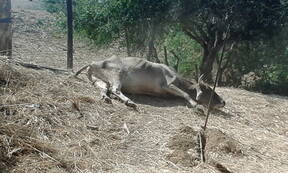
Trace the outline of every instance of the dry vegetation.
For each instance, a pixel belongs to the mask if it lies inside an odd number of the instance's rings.
[[[4,57],[0,57],[0,172],[30,173],[47,172],[63,173],[70,172],[144,172],[150,173],[221,172],[288,172],[288,116],[288,98],[272,95],[265,95],[232,88],[217,88],[217,92],[225,98],[227,105],[223,110],[212,113],[208,126],[206,149],[207,164],[200,163],[195,150],[196,144],[196,134],[205,117],[186,107],[185,103],[182,99],[168,100],[143,96],[130,96],[139,106],[138,112],[113,99],[113,105],[107,104],[100,100],[99,91],[93,87],[83,75],[81,80],[43,70],[39,71],[18,66]],[[14,59],[60,68],[65,68],[65,38],[60,34],[52,33],[51,24],[54,18],[47,13],[39,10],[14,9],[15,20],[14,45]],[[119,50],[112,48],[108,50],[95,50],[76,40],[76,69],[93,60],[107,57],[114,53],[119,54]],[[37,3],[37,1],[27,1],[27,3]]]

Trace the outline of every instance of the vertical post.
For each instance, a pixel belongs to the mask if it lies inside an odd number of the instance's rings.
[[[195,80],[198,81],[199,77],[199,71],[198,66],[199,65],[195,64]]]
[[[11,15],[11,0],[0,0],[0,54],[3,55],[7,55],[10,59],[12,55],[12,34]]]
[[[125,30],[125,38],[126,42],[127,54],[129,56],[131,56],[131,54],[129,40],[128,27],[126,27]]]
[[[164,47],[164,62],[168,67],[169,65],[167,52],[167,49],[165,45]]]
[[[67,69],[73,69],[73,15],[72,4],[72,0],[66,0],[67,8],[67,27],[68,31],[67,38],[67,48],[68,46],[67,53]]]

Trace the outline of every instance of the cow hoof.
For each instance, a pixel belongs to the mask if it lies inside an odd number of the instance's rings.
[[[196,113],[200,115],[205,115],[205,114],[204,110],[200,109],[197,109],[196,107]]]
[[[192,100],[187,101],[189,102],[188,108],[189,107],[190,108],[194,108],[198,105],[197,102],[196,102]]]
[[[126,105],[133,108],[136,108],[137,106],[135,103],[129,100],[124,104]]]
[[[189,108],[196,108],[197,106],[197,104],[193,104],[191,103],[186,106]]]
[[[201,114],[199,115],[204,115],[205,114],[204,109],[205,108],[201,105],[196,105],[195,108],[196,113]]]
[[[112,100],[108,97],[107,96],[103,96],[102,99],[102,101],[103,99],[105,103],[112,104]]]

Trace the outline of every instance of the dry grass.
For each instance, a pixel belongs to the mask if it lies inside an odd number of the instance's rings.
[[[67,76],[57,75],[48,71],[37,71],[23,68],[7,62],[4,57],[0,57],[0,172],[31,173],[50,172],[95,172],[152,173],[219,172],[220,169],[233,172],[288,172],[288,127],[288,98],[271,95],[265,95],[232,88],[217,88],[217,92],[226,99],[227,105],[223,110],[212,113],[208,126],[207,136],[206,155],[208,162],[204,164],[195,159],[195,133],[203,123],[205,117],[186,107],[185,102],[181,99],[173,100],[169,99],[153,98],[146,96],[128,96],[139,105],[139,110],[135,111],[114,100],[112,104],[103,103],[100,99],[99,91],[92,86],[84,76],[80,76],[84,81]],[[51,30],[46,30],[45,25],[39,25],[35,32],[31,32],[31,23],[37,23],[38,16],[53,19],[50,15],[42,11],[24,10],[16,10],[17,19],[15,25],[14,43],[15,57],[19,60],[60,68],[65,68],[65,58],[66,54],[61,47],[65,47],[65,38],[61,35],[51,35]],[[112,48],[108,50],[95,50],[76,40],[76,69],[93,60],[109,56],[114,53],[121,54],[118,49]],[[30,20],[31,15],[36,17]]]

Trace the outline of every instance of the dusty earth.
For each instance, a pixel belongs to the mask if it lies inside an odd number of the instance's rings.
[[[15,64],[15,60],[57,68],[66,69],[66,38],[61,32],[57,32],[54,22],[58,19],[40,8],[39,1],[13,0],[14,30],[13,43],[14,47],[13,59],[8,61],[6,57],[0,57],[0,172],[34,173],[47,172],[51,173],[82,172],[164,173],[207,172],[288,172],[288,98],[274,95],[266,95],[233,88],[217,88],[217,92],[226,100],[227,106],[219,111],[212,112],[206,133],[206,144],[205,151],[206,163],[200,163],[197,151],[197,134],[206,117],[187,107],[183,99],[164,99],[145,96],[129,95],[138,105],[138,110],[134,110],[115,100],[110,104],[104,103],[100,98],[99,91],[90,84],[83,74],[79,77],[83,80],[72,78],[67,75],[54,73],[48,70],[37,70],[25,68]],[[113,54],[120,55],[126,54],[115,46],[100,50],[95,48],[82,39],[75,39],[75,70],[94,60],[106,58]]]

